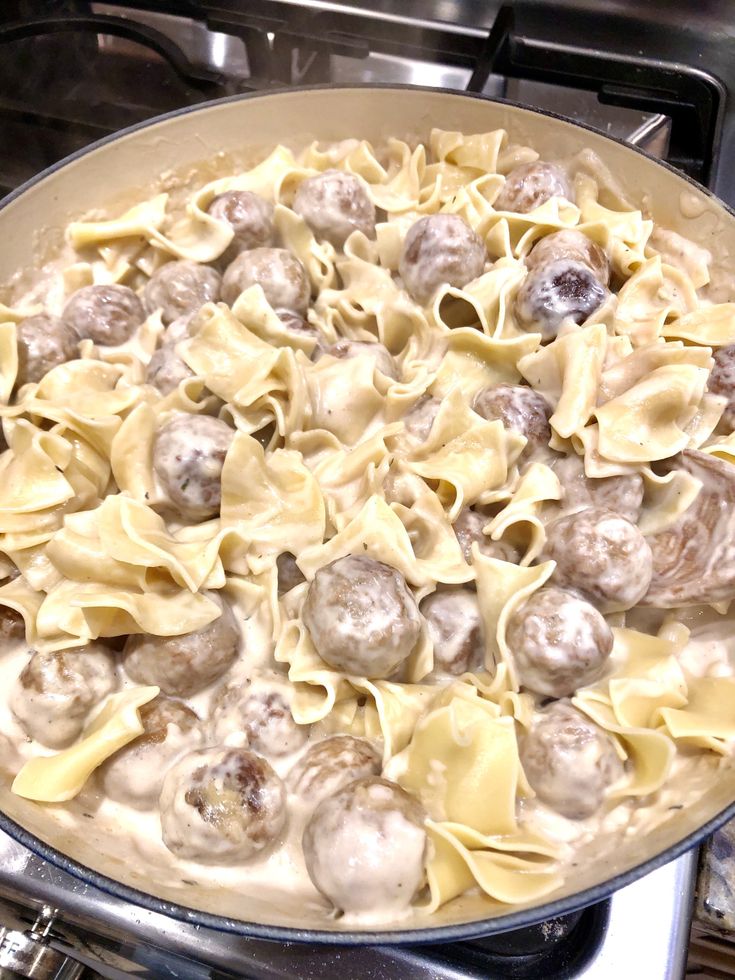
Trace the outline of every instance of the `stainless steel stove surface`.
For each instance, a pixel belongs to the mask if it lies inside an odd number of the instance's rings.
[[[429,85],[481,93],[555,111],[644,148],[706,184],[735,206],[735,169],[720,166],[735,144],[735,64],[729,44],[735,19],[726,3],[705,3],[694,9],[684,0],[641,4],[628,0],[610,0],[603,8],[593,0],[555,0],[501,4],[492,0],[372,0],[156,0],[110,3],[81,0],[5,0],[0,11],[0,193],[6,192],[69,153],[101,137],[165,111],[226,95],[299,84],[381,82]],[[240,939],[136,908],[97,890],[35,856],[10,837],[0,834],[0,978],[155,977],[352,978],[560,978],[673,980],[684,975],[697,857],[690,853],[616,893],[610,900],[540,926],[479,941],[438,946],[334,948]]]

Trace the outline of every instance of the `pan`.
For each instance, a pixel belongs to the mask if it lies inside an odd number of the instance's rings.
[[[115,214],[161,188],[196,178],[203,182],[260,159],[280,142],[297,149],[314,140],[335,141],[357,136],[378,145],[395,136],[408,140],[426,140],[432,127],[471,134],[506,129],[512,142],[532,146],[543,158],[558,159],[590,149],[600,156],[630,200],[662,224],[710,250],[713,256],[713,275],[721,284],[721,298],[728,298],[731,276],[727,268],[735,249],[735,215],[704,188],[638,150],[550,114],[476,96],[409,87],[356,87],[298,89],[222,100],[171,113],[94,144],[43,173],[5,199],[0,210],[0,281],[10,283],[20,270],[36,268],[60,249],[68,222],[88,213]],[[138,906],[193,923],[239,935],[278,940],[342,944],[442,942],[461,940],[530,925],[599,901],[617,889],[692,848],[735,813],[735,767],[724,766],[702,795],[689,802],[686,784],[678,787],[684,806],[653,832],[630,835],[613,851],[586,852],[585,859],[555,892],[532,904],[509,906],[469,892],[428,915],[420,912],[390,928],[356,930],[290,898],[285,888],[277,901],[267,895],[233,896],[227,889],[193,883],[183,890],[151,875],[113,841],[102,849],[81,818],[71,819],[66,808],[37,805],[11,793],[8,774],[0,774],[0,827],[39,855],[90,884]]]

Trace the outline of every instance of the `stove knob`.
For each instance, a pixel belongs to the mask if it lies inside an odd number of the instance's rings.
[[[44,907],[30,930],[24,931],[0,928],[0,980],[63,980],[79,980],[84,972],[84,965],[48,945],[54,918],[54,910]]]

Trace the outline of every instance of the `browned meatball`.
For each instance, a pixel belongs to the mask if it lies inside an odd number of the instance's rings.
[[[243,291],[254,285],[260,285],[267,301],[273,309],[287,310],[303,315],[308,308],[310,297],[310,286],[306,271],[300,261],[286,249],[274,248],[259,248],[243,252],[227,267],[222,280],[222,299],[231,307]]]
[[[548,447],[551,436],[549,419],[553,411],[543,396],[530,387],[520,385],[501,384],[479,390],[474,400],[473,410],[487,420],[500,420],[506,429],[514,431],[528,439],[524,452],[532,452]]]
[[[342,248],[346,240],[353,231],[358,230],[370,238],[375,238],[376,212],[365,182],[355,175],[337,170],[328,170],[303,181],[298,188],[293,203],[293,210],[300,214],[313,231],[316,238],[329,240],[336,248]]]
[[[511,211],[519,213],[526,213],[535,209],[556,195],[572,201],[572,192],[568,177],[561,167],[540,160],[535,162],[519,165],[507,175],[503,186],[493,205],[496,211]]]
[[[225,673],[237,658],[240,639],[240,633],[231,610],[226,603],[222,603],[222,615],[197,631],[175,636],[162,636],[139,634],[129,636],[123,651],[123,666],[129,677],[138,684],[157,685],[165,694],[181,697],[188,697],[202,690]]]
[[[296,563],[296,558],[290,553],[286,552],[278,556],[277,563],[278,589],[278,594],[282,595],[288,592],[305,581],[305,577]]]
[[[286,821],[286,792],[283,783],[266,760],[247,749],[215,747],[190,753],[174,765],[165,776],[160,798],[160,813],[163,842],[176,856],[202,863],[228,865],[249,859],[276,841]]]
[[[571,819],[583,819],[592,815],[601,807],[606,790],[623,776],[623,767],[610,737],[566,701],[557,701],[542,712],[529,733],[520,742],[520,757],[526,777],[539,798],[554,810]]]
[[[313,806],[342,789],[356,779],[380,774],[382,762],[380,754],[367,739],[346,735],[335,735],[320,740],[311,746],[291,769],[286,780],[290,791]]]
[[[610,267],[608,258],[604,250],[587,236],[576,229],[563,229],[544,236],[537,242],[525,260],[529,270],[540,267],[561,259],[567,259],[586,265],[603,285],[608,286],[610,277]]]
[[[418,304],[427,305],[442,285],[461,287],[482,274],[486,258],[485,246],[477,234],[463,219],[456,215],[439,213],[419,219],[409,230],[405,239],[399,265],[399,272],[405,288]]]
[[[304,832],[303,849],[307,870],[316,888],[340,910],[351,912],[395,913],[407,908],[424,883],[424,859],[427,841],[424,826],[425,814],[420,804],[396,784],[373,776],[356,780],[320,803],[315,810]]]
[[[554,583],[561,587],[579,591],[588,596],[604,612],[626,610],[636,605],[648,590],[652,575],[652,556],[650,547],[638,528],[633,524],[614,512],[594,507],[563,516],[551,522],[546,529],[547,538],[541,558],[555,560]]]
[[[38,382],[53,368],[74,358],[77,354],[78,337],[68,323],[57,317],[46,314],[38,314],[22,321],[16,326],[18,362],[18,369],[15,383],[17,388],[28,382]]]
[[[317,342],[317,346],[320,347],[319,342],[320,336],[319,331],[315,328],[301,315],[286,309],[276,309],[275,312],[287,332],[307,338],[312,338]]]
[[[166,771],[179,755],[198,746],[202,737],[201,723],[195,712],[183,702],[160,695],[138,709],[145,732],[117,752],[98,769],[97,774],[104,793],[110,798],[141,810],[153,809],[157,803]]]
[[[173,507],[187,520],[196,521],[206,519],[219,513],[221,498],[221,474],[225,458],[234,437],[234,431],[223,421],[207,416],[179,414],[159,430],[154,441],[153,460],[154,470]]]
[[[476,542],[481,553],[487,556],[498,560],[516,563],[520,560],[521,554],[513,544],[507,541],[494,541],[482,531],[490,521],[490,518],[470,508],[465,508],[459,514],[453,526],[457,538],[466,561],[471,564],[472,558],[472,544]]]
[[[290,706],[291,692],[288,682],[263,678],[255,678],[250,682],[234,681],[219,690],[213,700],[210,719],[210,729],[214,742],[223,742],[234,733],[241,734],[249,748],[267,757],[282,756],[292,753],[301,748],[308,737],[309,726],[297,724],[292,715]]]
[[[515,309],[517,319],[521,328],[541,333],[543,341],[554,340],[561,326],[568,318],[578,324],[583,323],[599,308],[608,296],[608,292],[587,265],[567,259],[560,259],[529,271],[516,296]]]
[[[544,588],[531,595],[510,617],[507,628],[506,639],[522,685],[535,693],[556,698],[572,695],[577,689],[593,682],[600,677],[613,647],[613,633],[597,609],[579,595],[556,588]]]
[[[92,643],[87,646],[52,652],[33,652],[9,698],[11,709],[25,732],[40,743],[52,748],[61,748],[71,743],[81,732],[90,711],[107,695],[118,687],[118,678],[114,660],[109,650],[100,643]]]
[[[160,267],[153,275],[145,286],[144,294],[145,304],[149,314],[160,308],[163,323],[168,324],[181,317],[188,317],[198,312],[201,307],[209,302],[215,302],[219,299],[221,284],[220,275],[213,268],[190,261],[183,260],[169,262]]]
[[[560,481],[563,492],[562,504],[565,510],[575,510],[593,506],[614,511],[633,523],[637,522],[641,513],[644,494],[644,485],[642,477],[636,473],[618,475],[600,478],[590,478],[585,475],[583,460],[575,455],[568,455],[554,461],[552,467]]]
[[[403,422],[408,433],[421,442],[426,442],[441,404],[441,400],[433,396],[426,394],[419,398],[403,417]]]
[[[370,357],[374,362],[375,368],[382,374],[395,380],[399,377],[398,367],[393,357],[384,345],[378,342],[361,342],[342,339],[325,349],[325,353],[339,359],[350,359],[360,357]]]
[[[735,344],[720,348],[714,352],[714,365],[709,376],[708,387],[709,391],[716,395],[726,398],[727,402],[721,418],[721,424],[729,431],[735,430]]]
[[[335,561],[319,570],[310,584],[302,615],[318,653],[332,667],[345,673],[373,678],[389,677],[411,653],[419,637],[421,621],[416,602],[403,577],[396,569],[368,557],[350,555]]]
[[[230,262],[242,251],[259,247],[272,245],[275,237],[274,210],[272,205],[256,194],[248,191],[233,190],[224,192],[213,199],[207,210],[211,216],[230,225],[235,234],[233,239],[222,258],[226,262]]]
[[[118,346],[128,341],[137,328],[145,319],[146,314],[140,299],[130,288],[120,285],[110,284],[84,287],[73,294],[66,304],[62,317],[68,327],[81,339],[91,339],[94,343],[105,346]]]
[[[146,381],[163,394],[166,395],[177,389],[181,382],[194,376],[194,373],[176,351],[174,344],[163,344],[153,355],[146,368]]]
[[[4,606],[0,606],[0,650],[10,644],[25,639],[25,623],[22,614],[14,609]]]
[[[434,671],[457,676],[469,671],[483,670],[485,660],[485,649],[483,625],[476,593],[466,587],[454,586],[433,593],[421,601],[420,610],[426,620],[430,637],[433,643]]]

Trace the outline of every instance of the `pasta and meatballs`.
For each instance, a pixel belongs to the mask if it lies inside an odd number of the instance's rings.
[[[472,135],[434,131],[423,147],[394,140],[378,150],[357,141],[273,152],[255,167],[142,200],[130,211],[70,224],[67,250],[0,317],[0,414],[7,447],[0,457],[0,629],[8,688],[0,716],[14,755],[15,791],[43,805],[90,797],[89,819],[113,819],[136,851],[177,881],[218,882],[218,869],[242,869],[243,893],[285,853],[289,888],[344,922],[389,923],[450,902],[470,887],[509,907],[554,894],[584,844],[635,832],[641,812],[662,823],[679,773],[726,764],[735,740],[735,676],[726,646],[713,658],[711,635],[735,595],[735,307],[711,299],[702,252],[628,203],[622,191],[595,179],[594,159],[541,160],[500,132]],[[701,622],[708,624],[708,658],[699,655]]]

